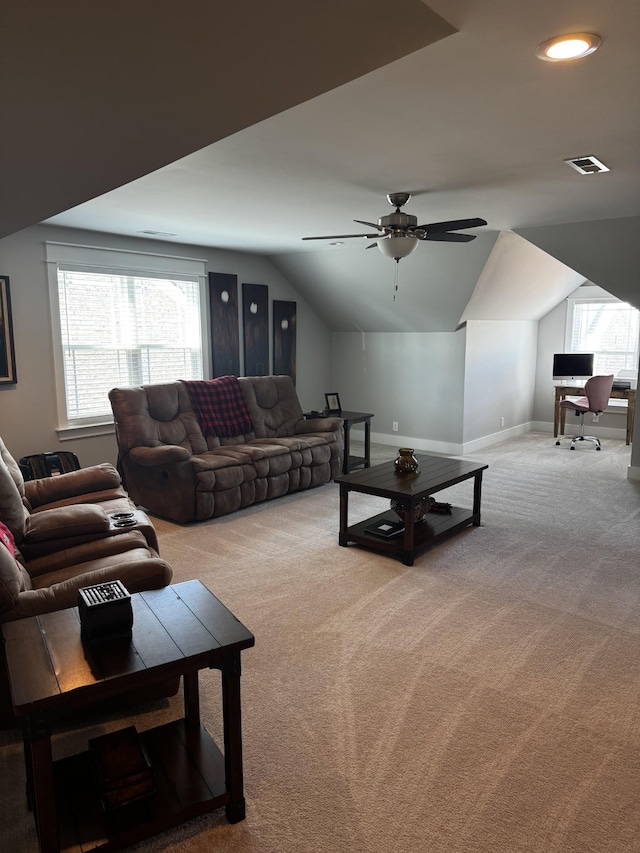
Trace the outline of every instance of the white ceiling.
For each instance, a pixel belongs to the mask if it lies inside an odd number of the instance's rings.
[[[640,216],[640,4],[635,0],[577,0],[522,2],[503,0],[430,0],[428,7],[458,31],[448,35],[445,28],[421,38],[424,46],[398,59],[305,101],[303,92],[286,108],[146,175],[47,219],[52,224],[133,235],[146,229],[176,234],[163,241],[230,248],[270,255],[308,301],[337,328],[418,331],[456,328],[499,233],[629,217]],[[390,211],[384,195],[395,190],[414,193],[405,210],[424,222],[479,216],[489,221],[482,238],[468,244],[423,243],[400,266],[400,299],[392,306],[393,263],[355,239],[343,247],[302,242],[302,236],[361,232],[352,219],[374,220]],[[596,32],[604,39],[601,49],[592,56],[566,64],[540,62],[533,53],[538,42],[570,30]],[[612,169],[601,175],[581,176],[562,161],[592,153]],[[420,0],[395,0],[396,17],[416,12]],[[322,4],[298,3],[314,21]],[[201,111],[207,113],[207,91],[199,91]],[[516,287],[528,290],[534,281],[525,275]],[[262,72],[255,70],[254,89],[261,92]],[[363,6],[355,0],[344,0],[341,9]],[[334,57],[327,41],[326,59],[330,66]],[[292,64],[288,73],[294,77],[302,72]],[[386,19],[390,42],[397,37]],[[376,23],[366,16],[368,33]],[[566,274],[557,294],[566,290]],[[342,26],[337,14],[332,27]]]

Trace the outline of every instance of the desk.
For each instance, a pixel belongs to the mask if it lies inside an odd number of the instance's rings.
[[[555,390],[554,423],[554,438],[559,435],[564,435],[566,409],[560,408],[559,403],[568,396],[584,396],[585,391],[584,386],[572,385],[556,385]],[[631,443],[633,431],[636,394],[636,389],[612,389],[610,396],[611,399],[627,399],[626,443],[628,445]]]
[[[344,441],[343,474],[348,474],[353,468],[361,466],[368,469],[370,466],[370,439],[371,419],[374,414],[342,410],[339,415],[343,420]],[[359,423],[364,423],[364,430],[365,434],[364,439],[364,457],[350,456],[350,431],[352,426]]]

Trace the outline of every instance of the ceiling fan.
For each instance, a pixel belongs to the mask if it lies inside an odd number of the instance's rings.
[[[396,208],[394,212],[380,218],[377,224],[365,221],[353,220],[357,223],[377,229],[378,233],[339,235],[316,237],[304,237],[303,240],[338,240],[350,238],[363,238],[376,240],[366,248],[377,246],[384,255],[395,260],[396,262],[412,253],[417,247],[419,241],[468,242],[475,239],[475,235],[456,233],[461,230],[487,225],[484,219],[476,218],[448,221],[419,225],[416,217],[400,210],[411,198],[411,193],[399,192],[386,195],[388,202]]]

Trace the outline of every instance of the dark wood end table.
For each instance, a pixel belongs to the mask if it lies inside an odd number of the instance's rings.
[[[335,478],[340,488],[340,521],[339,544],[345,546],[352,542],[363,547],[400,559],[407,565],[413,565],[415,557],[470,525],[480,526],[482,472],[488,468],[487,464],[428,454],[416,454],[420,471],[416,474],[397,474],[392,461]],[[348,523],[348,496],[351,491],[400,500],[404,510],[404,530],[393,537],[383,538],[367,530],[377,523],[398,521],[398,516],[392,509],[351,526]],[[441,514],[429,512],[424,520],[414,523],[413,511],[422,499],[468,479],[473,479],[473,509],[452,507],[451,513]]]
[[[199,580],[132,595],[134,619],[132,640],[88,646],[82,642],[77,607],[4,624],[2,630],[14,711],[23,724],[28,799],[33,811],[42,853],[92,849],[117,850],[222,806],[230,823],[245,818],[243,783],[240,690],[240,652],[256,644],[253,636]],[[53,726],[62,713],[81,711],[99,701],[106,708],[111,700],[132,690],[182,675],[185,717],[140,734],[155,774],[155,794],[108,812],[102,809],[92,776],[88,751],[53,762],[51,740]],[[199,720],[198,670],[210,668],[221,670],[224,755]]]
[[[370,468],[370,447],[371,419],[374,415],[371,413],[367,413],[342,410],[339,415],[343,420],[344,441],[343,474],[348,474],[355,468],[359,467]],[[352,425],[364,423],[364,457],[351,455],[350,448],[350,434]]]

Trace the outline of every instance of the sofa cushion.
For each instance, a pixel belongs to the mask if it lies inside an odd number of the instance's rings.
[[[207,443],[203,435],[192,407],[187,390],[181,381],[131,388],[116,388],[108,392],[115,418],[118,444],[121,455],[127,454],[133,447],[141,446],[154,447],[161,445],[178,445],[187,449],[191,453],[200,453],[207,450]]]
[[[247,399],[256,438],[266,438],[276,436],[295,436],[297,423],[303,420],[303,414],[291,376],[265,376],[263,377],[240,377],[239,381]]]
[[[6,524],[18,545],[23,540],[28,511],[24,504],[18,487],[4,459],[0,459],[0,520]]]
[[[23,545],[97,533],[105,533],[109,531],[110,525],[109,517],[102,507],[94,504],[80,504],[45,510],[30,515],[27,521]]]

